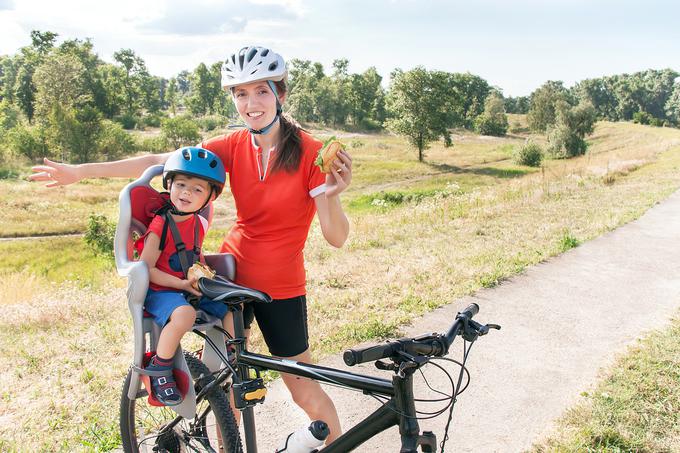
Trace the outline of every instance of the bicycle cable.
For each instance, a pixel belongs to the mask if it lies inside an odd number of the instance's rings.
[[[444,449],[446,442],[449,438],[448,433],[452,419],[453,409],[457,400],[457,396],[465,390],[470,383],[469,379],[467,385],[459,392],[455,394],[455,398],[452,400],[449,412],[449,416],[445,427],[444,434],[443,438],[440,444],[441,449],[440,452],[444,453]],[[459,389],[462,379],[462,370],[465,369],[465,364],[471,349],[474,342],[470,342],[468,347],[468,341],[464,339],[463,348],[463,359],[461,372],[459,375],[457,386]]]

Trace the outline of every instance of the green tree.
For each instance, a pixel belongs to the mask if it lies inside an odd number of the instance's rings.
[[[450,135],[448,128],[451,122],[451,114],[441,100],[446,98],[446,92],[442,88],[441,78],[442,73],[430,73],[421,66],[406,72],[395,70],[392,75],[391,87],[388,94],[387,103],[390,116],[386,122],[387,128],[398,134],[405,136],[410,144],[418,149],[418,158],[421,163],[424,159],[424,152],[431,142],[443,137],[450,144]]]
[[[457,116],[466,128],[472,128],[475,118],[483,112],[484,108],[484,103],[491,89],[487,81],[480,77],[469,73],[454,73],[447,76],[450,89],[457,93],[455,105]]]
[[[163,138],[175,149],[182,147],[180,146],[192,145],[199,141],[200,137],[198,125],[196,122],[185,116],[181,116],[173,118],[167,118],[162,121],[161,130]]]
[[[132,49],[123,49],[114,53],[113,58],[120,63],[124,71],[122,85],[124,96],[124,110],[128,115],[132,115],[136,114],[140,106],[139,101],[142,92],[141,87],[145,80],[149,75],[145,63],[142,58],[138,57]]]
[[[212,84],[212,75],[207,67],[204,63],[200,63],[191,75],[190,79],[191,87],[190,94],[187,100],[187,106],[192,114],[197,115],[205,115],[210,110],[211,114],[213,110],[212,103],[214,99]]]
[[[168,106],[173,115],[176,115],[176,110],[178,105],[178,101],[179,95],[178,96],[177,78],[171,78],[168,83],[166,93],[165,99]]]
[[[557,115],[556,122],[548,131],[549,152],[555,157],[566,158],[572,157],[584,154],[587,149],[586,136],[592,134],[594,130],[594,126],[597,116],[595,108],[588,102],[582,102],[575,106],[571,106],[565,101],[560,101],[556,107]]]
[[[83,83],[85,69],[80,61],[74,56],[55,53],[47,57],[35,72],[35,81],[37,89],[36,102],[37,106],[36,115],[51,147],[61,152],[61,159],[79,162],[89,162],[98,156],[97,141],[101,128],[101,113],[89,104],[91,98]]]
[[[483,135],[502,136],[506,134],[508,127],[508,123],[507,116],[505,112],[504,101],[498,93],[491,94],[493,95],[488,96],[485,102],[485,109],[483,113],[475,119],[475,127],[478,132]]]
[[[676,125],[680,125],[680,82],[675,84],[675,85],[671,95],[667,101],[665,106],[665,110],[667,115],[669,119],[675,123]]]
[[[530,128],[535,131],[544,132],[551,126],[555,124],[557,114],[556,109],[557,104],[561,101],[565,102],[568,98],[567,91],[564,87],[562,81],[548,81],[532,93],[531,98],[531,103],[527,118]]]

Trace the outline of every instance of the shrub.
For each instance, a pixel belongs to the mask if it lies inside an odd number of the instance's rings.
[[[653,118],[649,113],[643,111],[639,111],[634,113],[632,118],[634,123],[645,125],[651,124],[650,123]]]
[[[185,116],[179,116],[179,117],[164,119],[161,125],[161,129],[162,135],[167,141],[169,145],[176,149],[184,146],[196,144],[200,139],[199,128],[196,122]]]
[[[528,142],[520,146],[515,148],[513,157],[516,163],[532,167],[539,167],[544,157],[544,152],[540,145],[533,142]]]
[[[4,131],[14,128],[19,122],[20,114],[19,109],[12,105],[7,99],[3,99],[5,100],[0,101],[0,134]]]
[[[657,118],[652,118],[650,122],[650,125],[657,127],[663,127],[665,122],[663,119]]]
[[[505,115],[496,118],[487,116],[483,114],[475,119],[475,128],[478,133],[483,135],[498,136],[504,136],[508,129],[508,123]]]
[[[564,124],[559,124],[548,130],[548,143],[549,141],[548,153],[557,158],[568,158],[578,156],[585,154],[587,147],[586,141],[577,133]]]
[[[114,259],[114,239],[116,227],[115,223],[109,221],[107,217],[103,215],[91,214],[89,218],[87,229],[84,238],[85,242],[96,255],[108,257]]]
[[[128,133],[117,123],[104,119],[98,140],[98,144],[100,153],[106,160],[114,160],[132,152],[136,149],[134,137]]]
[[[213,115],[211,116],[205,116],[199,119],[198,123],[201,129],[205,131],[211,131],[222,125],[228,121],[226,119],[218,115]]]
[[[506,134],[508,127],[508,123],[507,116],[504,109],[504,102],[500,96],[496,95],[489,95],[485,101],[485,107],[484,112],[475,119],[475,128],[477,132],[483,135],[502,136]]]
[[[23,156],[32,161],[44,156],[51,156],[44,132],[40,127],[36,126],[32,127],[26,126],[20,123],[8,131],[5,137],[9,149],[11,153],[17,156]]]
[[[163,119],[168,117],[159,112],[155,113],[149,114],[142,118],[142,124],[147,127],[152,127],[156,128],[160,127]]]
[[[139,121],[140,123],[140,118],[132,114],[126,113],[115,118],[115,121],[121,124],[124,129],[129,130],[133,130]]]
[[[167,152],[172,150],[171,146],[163,136],[158,136],[154,137],[144,137],[138,140],[136,144],[136,149],[140,151],[156,153],[162,153]]]

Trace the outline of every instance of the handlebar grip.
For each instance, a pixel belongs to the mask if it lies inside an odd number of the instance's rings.
[[[373,346],[367,348],[355,350],[350,348],[343,353],[343,359],[346,365],[351,366],[358,364],[377,360],[391,356],[394,352],[394,346],[391,342],[386,344]]]
[[[479,312],[479,308],[478,304],[474,303],[472,303],[462,311],[461,310],[460,315],[463,315],[469,319],[472,319]]]

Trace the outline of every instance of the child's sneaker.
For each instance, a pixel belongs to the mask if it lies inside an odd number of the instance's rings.
[[[163,373],[160,375],[153,375],[149,376],[154,396],[159,402],[167,406],[174,406],[180,404],[183,398],[178,388],[173,375],[172,359],[165,361],[154,356],[150,362],[149,366],[146,367],[146,371],[159,372]]]

